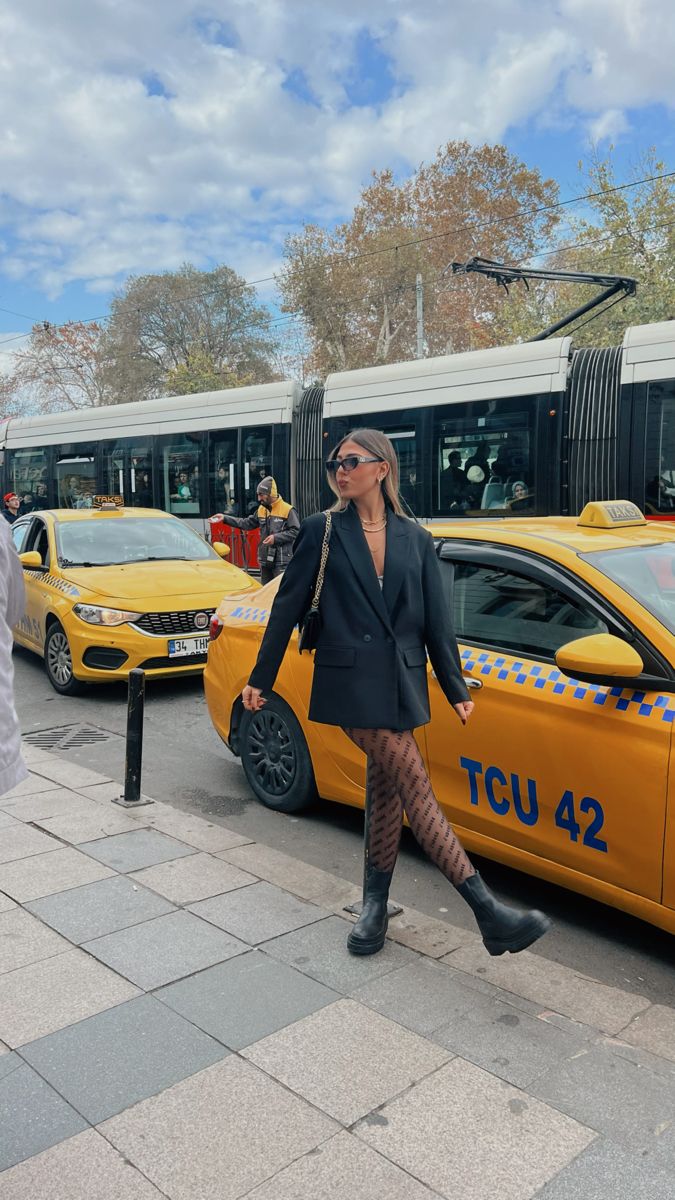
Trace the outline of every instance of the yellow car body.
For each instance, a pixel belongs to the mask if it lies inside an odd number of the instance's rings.
[[[463,666],[476,711],[462,728],[429,669],[431,722],[416,733],[440,805],[469,849],[624,910],[675,933],[675,768],[670,768],[675,702],[675,525],[646,522],[632,505],[592,504],[577,518],[441,522],[429,526],[447,582]],[[260,714],[244,714],[239,697],[254,662],[277,586],[276,580],[250,598],[223,601],[216,617],[223,630],[210,645],[204,679],[209,712],[217,732],[241,756],[252,789],[270,807],[289,812],[311,799],[313,784],[320,797],[356,806],[364,806],[365,761],[341,730],[307,720],[312,661],[308,654],[299,655],[294,632],[271,697]],[[574,675],[560,668],[562,660],[574,664]]]
[[[66,695],[83,683],[97,683],[126,678],[130,669],[141,666],[149,677],[190,673],[204,669],[209,620],[224,594],[244,592],[260,586],[241,570],[225,562],[192,528],[165,512],[113,505],[103,509],[51,510],[28,514],[12,525],[12,535],[24,567],[26,609],[14,632],[16,642],[43,657],[51,684]],[[177,556],[161,554],[162,550],[177,550]]]

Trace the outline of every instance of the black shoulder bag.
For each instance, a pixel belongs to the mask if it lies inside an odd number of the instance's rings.
[[[321,629],[321,620],[319,607],[329,549],[331,531],[332,515],[329,510],[325,515],[326,523],[323,538],[319,567],[311,606],[301,621],[299,629],[298,646],[299,653],[315,650]]]

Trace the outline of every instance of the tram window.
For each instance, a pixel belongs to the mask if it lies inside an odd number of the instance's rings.
[[[116,443],[105,443],[101,446],[102,456],[103,478],[105,482],[104,491],[109,494],[119,494],[123,496],[124,500],[129,501],[126,495],[124,469],[124,450],[123,445]]]
[[[97,490],[96,481],[96,464],[94,448],[77,446],[60,446],[57,451],[56,472],[57,500],[58,506],[64,508],[90,508]]]
[[[653,513],[675,514],[675,379],[651,384],[648,391],[645,453],[645,511]]]
[[[198,515],[200,511],[200,484],[199,473],[200,437],[193,435],[186,435],[162,448],[162,460],[164,507],[169,511],[178,515]]]
[[[48,507],[48,472],[46,450],[20,449],[11,453],[10,475],[12,482],[12,489],[20,498],[20,515]]]
[[[434,516],[475,515],[497,509],[507,515],[531,511],[535,508],[533,447],[535,443],[535,398],[511,398],[449,406],[437,410],[434,423],[434,449],[432,489]]]
[[[386,429],[387,435],[393,443],[397,455],[399,470],[399,490],[401,498],[414,514],[418,514],[418,493],[419,477],[417,467],[417,455],[415,431],[408,429]]]
[[[238,435],[237,430],[211,432],[210,439],[209,466],[209,505],[211,513],[226,513],[236,516],[240,515],[239,502],[237,492],[237,451]]]
[[[265,477],[273,474],[272,451],[272,427],[249,428],[242,431],[243,491],[243,507],[241,515],[246,516],[257,509],[258,505],[256,491],[258,483]]]
[[[152,456],[151,446],[132,445],[129,450],[130,480],[130,502],[133,507],[153,507],[154,502]]]

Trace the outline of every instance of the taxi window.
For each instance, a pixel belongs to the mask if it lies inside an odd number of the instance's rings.
[[[610,630],[605,622],[574,599],[538,580],[522,575],[502,566],[488,566],[458,561],[454,566],[453,615],[456,635],[460,641],[486,645],[509,652],[539,658],[551,659],[560,647],[577,638]]]
[[[23,547],[24,551],[35,551],[39,553],[41,557],[43,566],[48,567],[50,563],[49,542],[47,529],[42,520],[34,520],[32,524],[30,534]]]
[[[675,633],[675,544],[667,542],[648,546],[627,547],[608,551],[594,551],[580,556],[612,580],[656,617],[671,633]]]
[[[29,524],[29,522],[15,522],[11,527],[11,536],[18,554],[22,552],[23,544]]]

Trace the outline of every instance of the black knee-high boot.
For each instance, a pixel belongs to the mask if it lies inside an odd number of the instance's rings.
[[[347,941],[348,950],[354,955],[368,955],[376,953],[383,948],[388,924],[387,905],[393,871],[380,871],[368,865],[366,871],[363,908],[357,921],[350,931]]]
[[[458,892],[473,910],[488,953],[494,957],[506,952],[515,953],[528,947],[551,928],[551,920],[538,910],[521,911],[502,904],[491,892],[477,871],[456,888]]]

